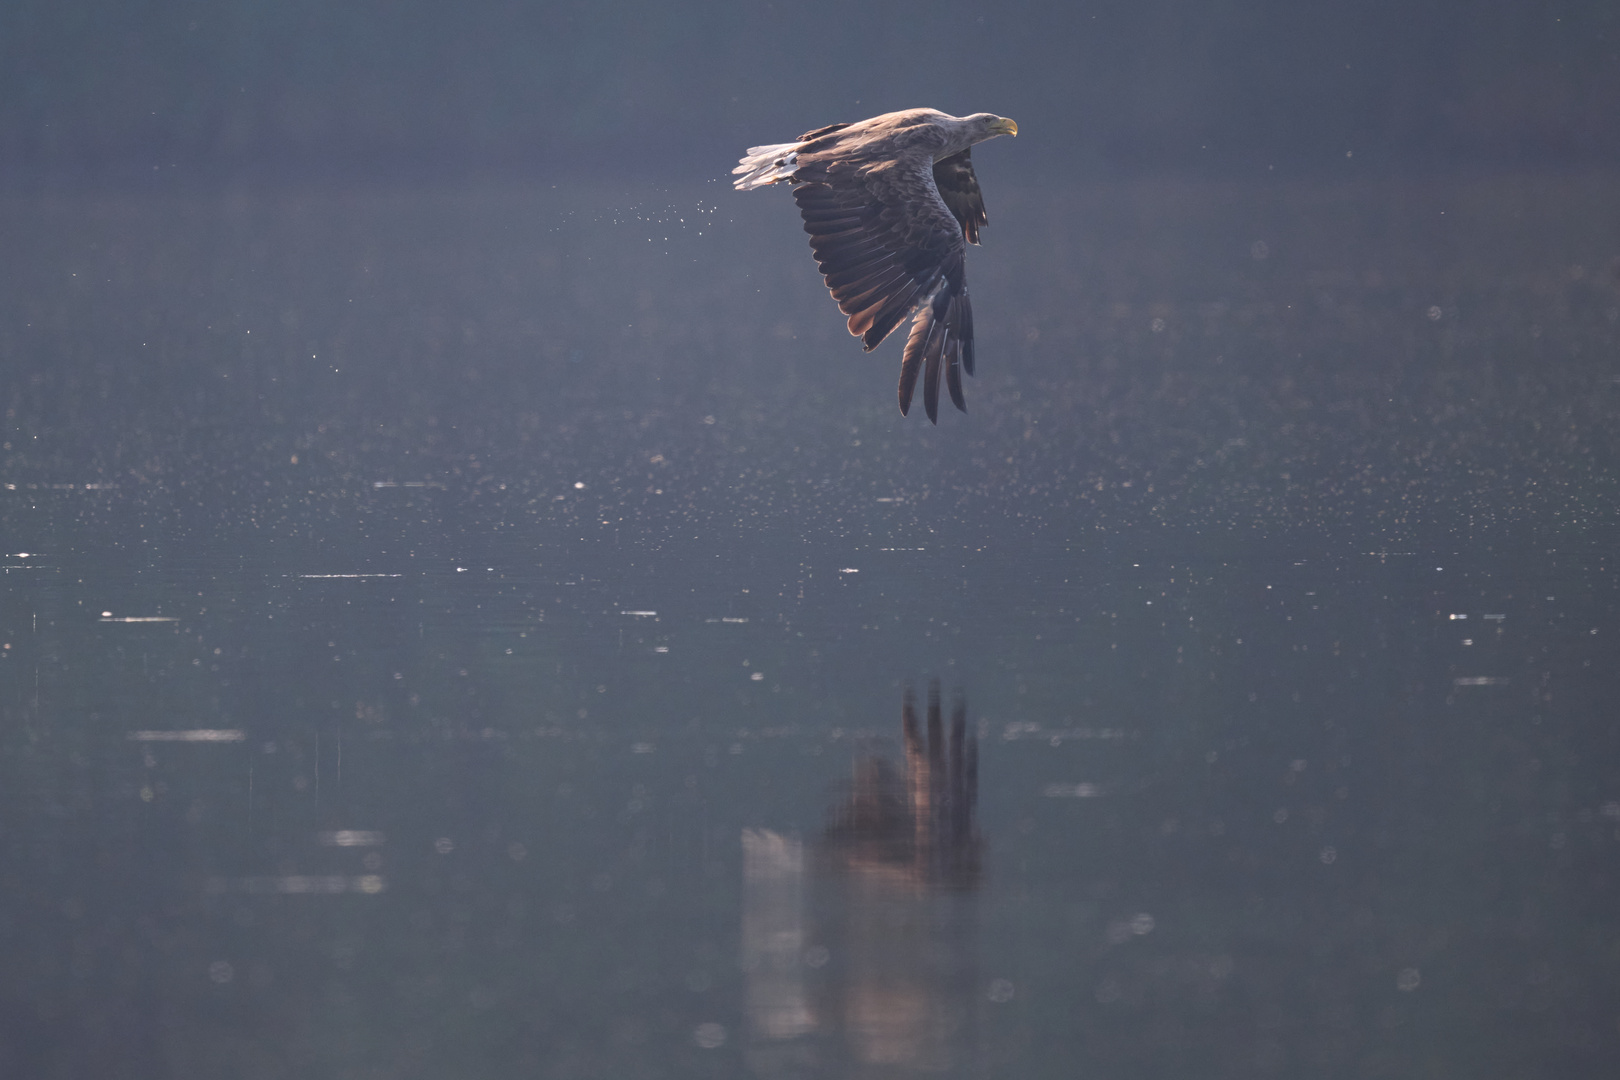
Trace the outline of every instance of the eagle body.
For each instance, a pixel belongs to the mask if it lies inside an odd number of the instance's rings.
[[[734,170],[736,189],[746,190],[783,182],[791,184],[818,267],[852,334],[861,337],[865,350],[872,350],[907,317],[916,314],[902,358],[898,395],[901,414],[907,414],[920,375],[926,413],[936,423],[941,373],[955,406],[965,412],[960,371],[974,371],[973,327],[964,269],[966,244],[978,242],[978,230],[988,222],[969,154],[972,145],[998,135],[1018,133],[1015,122],[986,112],[959,118],[929,108],[888,113],[852,124],[836,124],[805,133],[796,142],[752,147]]]

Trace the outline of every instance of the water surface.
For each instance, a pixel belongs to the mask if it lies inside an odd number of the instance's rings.
[[[981,348],[966,415],[900,419],[892,401],[898,344],[863,356],[821,289],[787,199],[693,188],[292,189],[8,198],[1,207],[0,694],[0,1072],[42,1076],[1155,1076],[1601,1076],[1618,1049],[1620,774],[1614,725],[1617,220],[1606,175],[1276,187],[1154,183],[1040,191],[996,181],[991,228],[970,262]]]

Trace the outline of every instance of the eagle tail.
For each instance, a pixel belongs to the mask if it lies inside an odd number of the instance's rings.
[[[732,173],[741,176],[733,183],[736,190],[748,190],[791,179],[797,170],[797,154],[802,142],[751,147]]]

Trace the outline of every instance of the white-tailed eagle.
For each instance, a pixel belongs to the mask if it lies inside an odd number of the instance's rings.
[[[984,112],[958,118],[927,108],[888,113],[852,124],[836,124],[805,133],[797,142],[752,147],[735,170],[738,191],[781,182],[791,183],[817,265],[852,334],[861,337],[866,351],[872,350],[913,311],[917,313],[902,358],[898,392],[900,411],[907,414],[920,373],[926,414],[936,424],[941,370],[954,405],[965,412],[960,370],[974,371],[973,324],[964,271],[966,243],[978,243],[978,230],[988,222],[970,158],[971,145],[1002,134],[1018,134],[1015,121]]]

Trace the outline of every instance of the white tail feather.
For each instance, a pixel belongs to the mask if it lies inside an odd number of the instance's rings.
[[[802,143],[788,143],[750,147],[738,166],[732,170],[733,174],[745,174],[733,183],[736,190],[747,190],[791,179],[797,168],[796,154]]]

